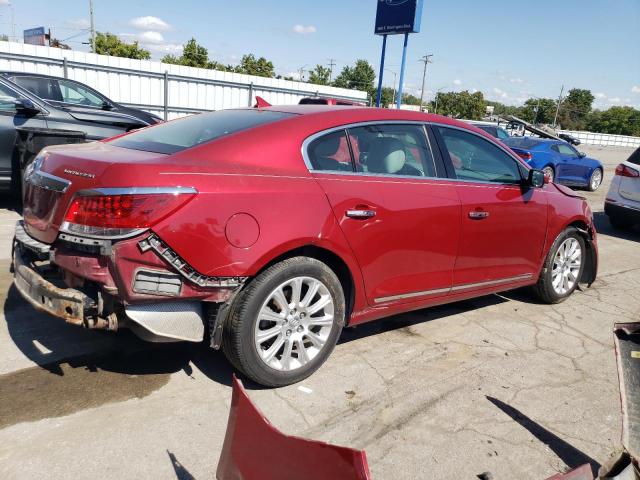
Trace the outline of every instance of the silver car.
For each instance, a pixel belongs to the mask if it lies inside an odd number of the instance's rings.
[[[617,166],[611,185],[605,200],[605,211],[613,227],[621,229],[630,227],[635,224],[640,224],[640,148],[637,148],[627,160]]]

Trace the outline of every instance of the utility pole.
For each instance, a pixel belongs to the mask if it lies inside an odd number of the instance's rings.
[[[557,120],[559,112],[560,104],[561,106],[563,92],[564,88],[564,85],[562,85],[559,97],[558,96],[558,101],[555,115],[553,124],[553,128],[555,129],[557,125]]]
[[[332,74],[334,66],[336,65],[335,60],[336,59],[330,58],[329,61],[328,65],[330,69],[329,83],[331,83],[332,79]]]
[[[298,81],[303,82],[304,80],[304,72],[307,70],[305,70],[308,65],[306,64],[304,65],[298,69],[299,77]]]
[[[93,0],[89,0],[90,20],[91,40],[92,50],[95,54],[96,48],[96,33],[95,28],[94,17]]]
[[[434,56],[431,54],[427,54],[421,58],[420,61],[424,63],[423,77],[422,82],[422,87],[420,101],[420,111],[424,110],[423,109],[424,90],[425,88],[426,72],[428,63],[432,63],[433,62],[429,59]]]

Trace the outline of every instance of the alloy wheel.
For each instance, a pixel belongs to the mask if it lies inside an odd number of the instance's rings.
[[[271,368],[282,371],[291,371],[302,367],[315,358],[325,346],[332,330],[334,321],[334,301],[329,290],[325,284],[313,277],[296,277],[281,284],[270,293],[260,309],[254,328],[254,344],[262,361]]]
[[[559,247],[554,257],[552,272],[552,285],[555,292],[560,295],[564,295],[572,289],[577,283],[581,265],[582,257],[582,249],[579,242],[576,238],[571,237],[566,239]]]
[[[602,181],[602,172],[598,169],[596,169],[593,173],[591,179],[591,190],[594,191],[599,187]]]

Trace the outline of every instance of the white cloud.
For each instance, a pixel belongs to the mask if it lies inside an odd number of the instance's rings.
[[[636,93],[636,94],[640,93],[640,86],[638,86],[634,85],[633,87],[632,85],[631,91],[632,93]]]
[[[509,78],[509,80],[507,80],[511,83],[516,83],[518,84],[523,83],[523,79],[519,78]]]
[[[157,52],[165,54],[182,54],[183,49],[183,45],[177,44],[165,43],[167,44],[155,44],[145,45],[145,48],[153,52]]]
[[[0,0],[0,5],[9,5],[10,3],[10,1],[8,0]]]
[[[596,99],[606,99],[607,97],[607,95],[605,93],[601,92],[597,92],[593,94]]]
[[[307,34],[316,33],[317,31],[316,27],[312,25],[305,26],[303,25],[298,24],[293,27],[293,32],[294,32],[298,34]]]
[[[620,103],[621,101],[622,100],[618,97],[612,97],[614,98],[609,98],[608,102],[612,104],[615,103]]]
[[[170,25],[163,20],[157,17],[153,16],[144,16],[140,17],[134,18],[129,21],[129,25],[137,29],[146,31],[150,30],[157,31],[167,31],[172,29],[171,25]]]
[[[453,84],[458,86],[462,84],[462,81],[459,79],[454,79],[452,83],[453,83]]]
[[[146,31],[137,35],[137,40],[141,43],[160,44],[164,42],[164,38],[160,32],[154,31]]]
[[[79,29],[82,30],[88,29],[90,28],[90,24],[89,20],[84,18],[80,18],[80,19],[69,20],[65,22],[68,25],[73,28]]]
[[[500,98],[507,98],[508,96],[508,94],[504,91],[498,88],[493,88],[493,93]]]

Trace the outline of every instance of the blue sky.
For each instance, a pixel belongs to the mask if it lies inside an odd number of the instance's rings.
[[[517,105],[530,96],[557,97],[561,88],[589,88],[597,97],[596,106],[600,108],[622,104],[640,106],[640,0],[541,0],[533,1],[425,0],[422,32],[410,37],[406,79],[406,90],[419,95],[421,85],[422,65],[418,59],[427,52],[434,55],[427,74],[427,98],[437,90],[479,89],[487,98]],[[359,58],[367,59],[378,68],[381,38],[373,35],[376,0],[275,0],[189,0],[171,1],[93,0],[97,31],[109,31],[130,39],[138,38],[158,59],[166,52],[179,53],[180,46],[192,36],[209,49],[210,57],[225,63],[236,63],[245,52],[272,59],[279,74],[294,74],[300,68],[312,68],[316,63],[327,64],[332,57],[337,64],[335,71]],[[81,34],[68,40],[73,48],[86,50],[86,35],[80,30],[88,25],[88,0],[12,0],[17,35],[25,28],[43,25],[51,29],[55,37],[62,39]],[[392,71],[399,71],[402,42],[401,36],[390,37],[386,67]],[[0,0],[0,32],[11,35],[11,8],[6,5],[9,0]],[[385,84],[392,85],[394,74],[386,71]]]

